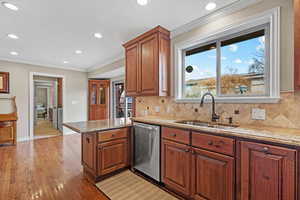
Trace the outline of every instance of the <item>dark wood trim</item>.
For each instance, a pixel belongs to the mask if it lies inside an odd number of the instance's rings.
[[[57,84],[58,82],[57,89],[57,102],[58,108],[62,108],[63,106],[63,78],[57,78]]]
[[[300,88],[300,0],[294,0],[294,70],[295,84],[294,88],[295,90],[299,90]]]

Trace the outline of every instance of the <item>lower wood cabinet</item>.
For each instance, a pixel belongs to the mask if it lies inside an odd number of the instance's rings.
[[[130,144],[130,128],[121,128],[112,130],[104,131],[97,133],[86,133],[82,134],[82,162],[84,169],[84,173],[89,180],[96,182],[100,180],[103,176],[118,170],[129,166],[129,161],[130,157],[129,153],[130,147],[129,142]]]
[[[233,200],[234,198],[234,158],[221,154],[195,148],[193,148],[192,167],[192,180],[191,195],[193,199],[202,200]]]
[[[250,142],[241,142],[241,200],[296,200],[296,169],[297,151],[292,149]]]
[[[95,170],[96,168],[96,160],[95,156],[96,152],[96,146],[95,135],[91,134],[83,134],[82,137],[82,164],[86,167],[90,169],[88,170]]]
[[[190,194],[190,182],[191,172],[190,168],[191,164],[191,158],[190,147],[187,145],[177,143],[166,140],[162,140],[161,156],[162,166],[161,168],[162,180],[163,183],[170,188],[175,190],[187,196],[191,195]]]
[[[119,139],[117,140],[103,143],[98,145],[98,174],[99,176],[107,174],[122,168],[126,167],[128,164],[128,140],[126,139]]]

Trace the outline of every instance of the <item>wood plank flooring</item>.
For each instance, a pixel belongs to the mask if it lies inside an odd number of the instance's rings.
[[[0,200],[37,200],[39,199],[46,200],[107,200],[107,198],[92,184],[87,181],[83,176],[81,164],[81,143],[79,134],[73,134],[75,135],[53,137],[44,139],[39,139],[34,141],[18,143],[16,147],[12,146],[0,147]]]

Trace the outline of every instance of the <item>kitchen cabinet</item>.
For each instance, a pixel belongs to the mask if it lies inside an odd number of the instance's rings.
[[[162,142],[161,154],[162,158],[161,160],[162,162],[161,172],[162,176],[162,182],[170,188],[183,194],[189,197],[190,193],[190,184],[191,170],[190,172],[191,158],[190,147],[187,145],[181,144],[163,139]]]
[[[95,170],[96,168],[96,163],[95,152],[96,154],[95,147],[95,136],[91,134],[83,134],[82,137],[82,164],[91,170]]]
[[[296,150],[270,145],[248,142],[241,142],[241,199],[244,200],[260,199],[265,200],[269,199],[276,200],[296,200],[296,162],[297,154]]]
[[[88,178],[94,182],[97,182],[103,175],[107,175],[120,169],[125,168],[129,166],[129,157],[130,159],[129,151],[130,153],[129,136],[130,128],[120,128],[111,130],[103,131],[96,133],[86,133],[82,134],[82,162],[84,169],[85,174]]]
[[[118,139],[120,140],[116,140],[99,144],[98,149],[98,166],[99,166],[98,170],[98,174],[99,176],[107,174],[122,168],[126,167],[128,164],[128,140],[126,139]]]
[[[132,40],[123,45],[125,49],[126,69],[125,87],[127,96],[165,96],[169,95],[170,89],[170,35],[169,31],[159,26]]]
[[[192,169],[192,182],[191,195],[193,199],[200,200],[234,200],[234,158],[229,156],[224,155],[196,148],[193,148]]]
[[[89,80],[89,120],[96,120],[107,119],[109,116],[109,91],[110,81],[108,80]]]
[[[300,88],[300,0],[294,0],[294,50],[294,58],[295,74],[294,72],[295,78],[295,90],[299,90]]]
[[[17,128],[17,120],[18,118],[17,113],[17,109],[16,104],[15,97],[11,98],[1,97],[0,100],[0,107],[9,107],[6,109],[11,110],[11,113],[1,113],[0,116],[0,145],[5,144],[9,144],[14,145],[16,144]]]

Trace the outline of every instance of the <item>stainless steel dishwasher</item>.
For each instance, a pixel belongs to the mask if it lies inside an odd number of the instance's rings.
[[[134,168],[149,176],[154,179],[158,181],[160,181],[160,127],[158,126],[140,123],[134,123],[134,140],[135,144],[134,157]]]

